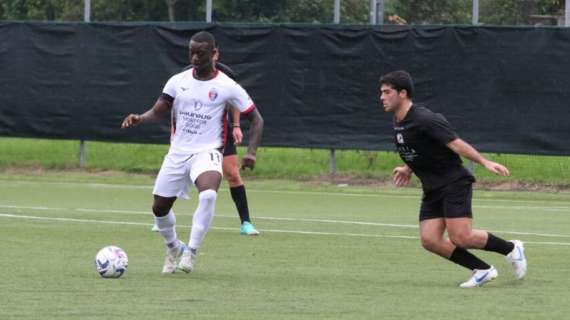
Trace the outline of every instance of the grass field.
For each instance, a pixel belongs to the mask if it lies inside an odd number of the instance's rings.
[[[161,237],[149,231],[153,221],[150,212],[152,179],[148,176],[120,174],[107,177],[102,175],[49,173],[41,176],[3,174],[0,178],[0,269],[0,319],[366,319],[566,319],[570,313],[570,276],[570,193],[517,193],[476,191],[474,202],[476,227],[488,229],[507,239],[518,238],[526,242],[529,270],[526,280],[516,281],[503,257],[485,252],[477,252],[499,270],[499,278],[481,289],[460,289],[456,285],[469,277],[468,271],[424,251],[417,240],[417,214],[420,191],[412,189],[321,186],[314,187],[298,182],[275,180],[254,180],[247,184],[254,222],[263,234],[255,238],[239,236],[237,215],[226,188],[220,191],[214,224],[201,249],[195,273],[161,276],[164,249]],[[98,249],[109,244],[120,245],[129,255],[129,270],[122,279],[101,279],[94,269],[94,256]],[[177,201],[178,231],[182,239],[187,240],[196,195],[190,201]]]
[[[60,170],[77,169],[79,165],[79,141],[11,138],[0,138],[0,172],[7,167],[40,168],[50,170]],[[512,177],[506,178],[493,175],[479,166],[475,166],[475,173],[479,181],[495,183],[515,181],[531,184],[537,183],[567,190],[570,186],[570,157],[494,154],[487,154],[488,158],[505,164],[512,173]],[[293,179],[304,179],[330,174],[330,150],[283,148],[269,148],[261,147],[258,153],[258,161],[255,171],[246,171],[242,173],[245,177]],[[156,173],[169,146],[165,145],[111,143],[87,141],[86,146],[86,170],[91,171],[111,170],[138,173]],[[402,163],[396,153],[392,152],[360,151],[356,150],[337,150],[337,176],[352,177],[359,179],[385,179],[389,177],[393,168]],[[244,148],[240,148],[241,155],[245,152]]]

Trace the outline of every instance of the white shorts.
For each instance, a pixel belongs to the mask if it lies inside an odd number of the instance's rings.
[[[207,171],[216,171],[222,174],[222,154],[217,150],[210,150],[187,156],[183,156],[169,153],[165,157],[155,182],[153,194],[163,197],[176,197],[184,199],[189,199],[188,193],[188,189],[191,184],[194,184],[199,175]]]

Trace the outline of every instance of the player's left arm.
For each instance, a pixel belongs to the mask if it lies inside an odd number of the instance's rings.
[[[249,140],[248,149],[247,153],[250,154],[255,155],[258,147],[260,145],[263,131],[264,121],[260,113],[256,107],[245,115],[246,119],[250,122],[249,131]]]
[[[456,153],[461,156],[477,163],[485,167],[489,171],[499,175],[505,176],[509,176],[510,174],[509,170],[503,165],[489,160],[482,156],[476,149],[466,142],[459,138],[457,138],[446,144],[450,149]]]
[[[242,131],[240,127],[240,110],[234,107],[230,107],[232,126],[232,133],[234,141],[234,145],[240,145],[243,139],[243,135]]]
[[[247,168],[253,169],[255,165],[256,159],[256,155],[257,149],[261,142],[262,135],[264,123],[264,121],[260,113],[257,108],[255,108],[244,115],[249,122],[249,138],[248,149],[246,154],[242,159],[242,169]]]
[[[241,111],[240,116],[246,118],[249,122],[249,130],[248,148],[246,154],[243,156],[241,168],[243,169],[248,168],[253,169],[255,165],[257,149],[261,142],[264,121],[262,117],[251,98],[243,88],[239,84],[235,83],[235,85],[230,87],[232,98],[228,102]]]

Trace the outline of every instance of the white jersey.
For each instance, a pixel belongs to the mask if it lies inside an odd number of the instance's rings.
[[[194,67],[169,78],[162,92],[174,99],[172,108],[173,126],[169,154],[191,155],[206,150],[217,149],[223,147],[227,126],[227,120],[225,108],[226,103],[231,105],[243,112],[247,112],[256,107],[245,90],[238,84],[218,69],[213,79],[205,81],[195,79],[193,75]]]

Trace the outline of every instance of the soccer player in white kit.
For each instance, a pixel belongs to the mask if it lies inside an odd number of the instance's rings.
[[[218,51],[213,35],[203,30],[195,34],[190,41],[190,62],[194,67],[175,75],[168,80],[161,95],[151,109],[142,114],[130,114],[123,121],[122,128],[128,128],[137,124],[159,120],[161,115],[170,112],[173,120],[170,149],[164,160],[155,182],[153,211],[160,234],[164,238],[167,248],[166,256],[162,273],[173,273],[177,268],[189,273],[193,270],[197,252],[206,234],[213,219],[218,189],[222,178],[222,150],[225,141],[227,126],[224,105],[229,104],[244,114],[256,107],[252,100],[242,87],[222,72],[215,68],[214,58]],[[194,213],[188,246],[177,238],[175,225],[176,219],[172,207],[177,198],[187,198],[187,189],[192,182],[198,189],[198,206]]]

